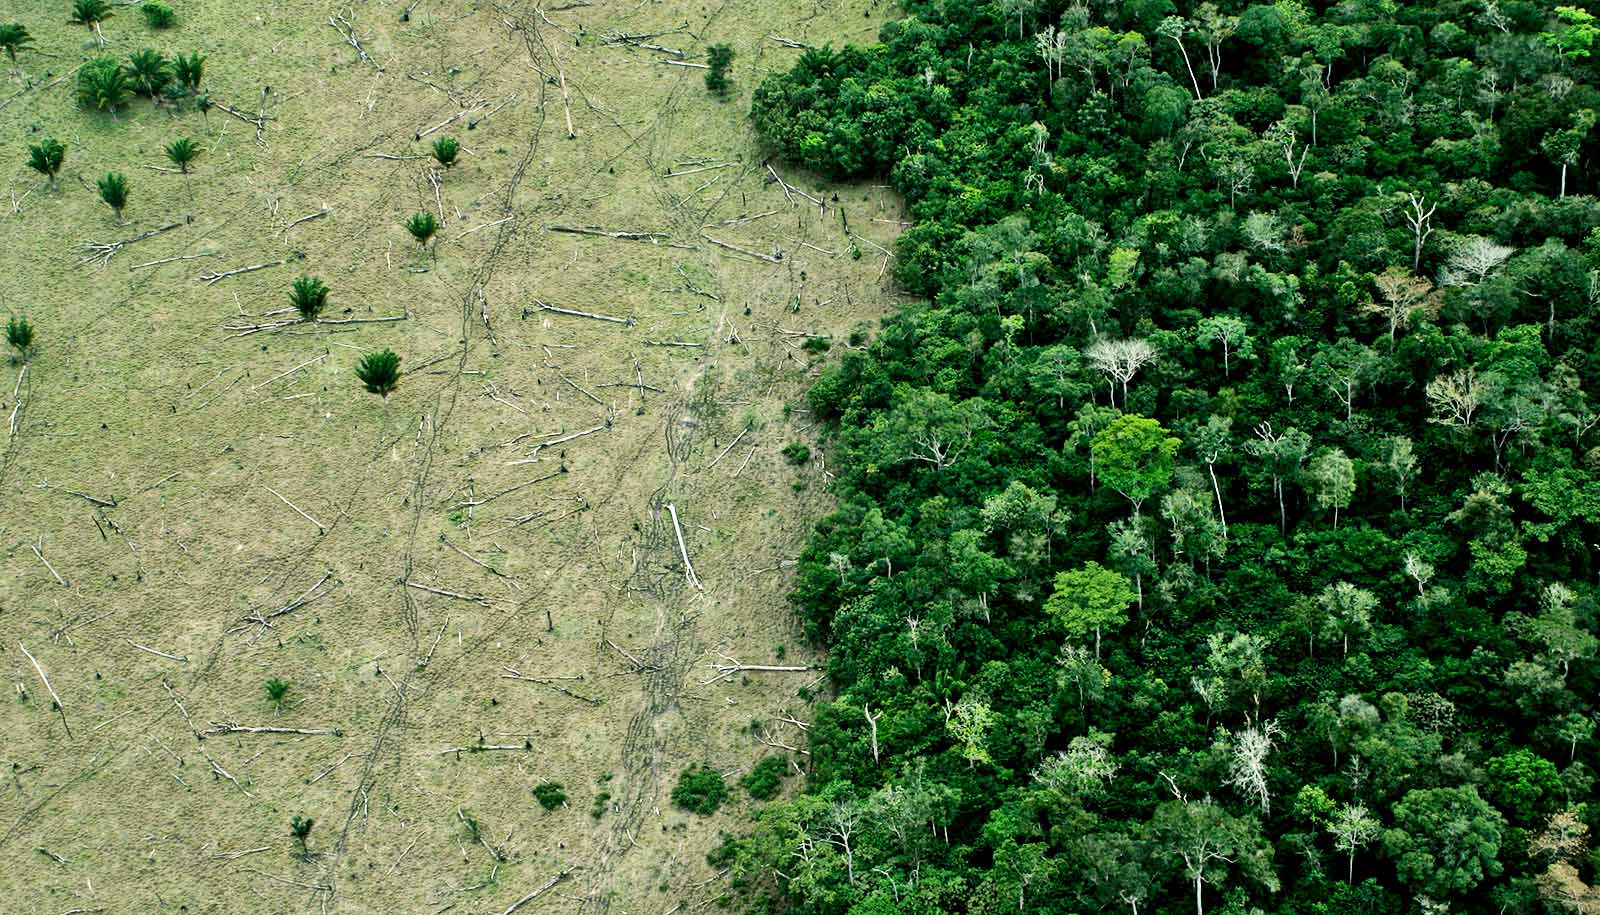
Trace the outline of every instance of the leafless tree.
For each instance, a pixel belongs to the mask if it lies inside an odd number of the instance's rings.
[[[1247,726],[1232,736],[1230,749],[1230,767],[1225,783],[1255,803],[1265,815],[1270,809],[1270,789],[1267,782],[1266,759],[1273,748],[1273,739],[1281,733],[1276,721],[1268,721],[1258,726]]]
[[[1502,245],[1481,236],[1467,236],[1456,245],[1440,275],[1440,285],[1449,287],[1475,286],[1481,284],[1492,274],[1503,266],[1516,251],[1513,247]]]
[[[1417,272],[1420,268],[1420,257],[1427,239],[1432,233],[1431,218],[1437,208],[1437,204],[1428,205],[1425,195],[1410,192],[1407,199],[1407,211],[1403,214],[1406,224],[1411,227],[1414,237],[1414,251],[1412,273]]]
[[[1356,802],[1340,809],[1329,823],[1327,828],[1334,838],[1336,849],[1348,853],[1347,883],[1353,883],[1353,859],[1358,850],[1376,840],[1381,833],[1381,823],[1369,813],[1363,804]]]
[[[1121,384],[1123,405],[1126,406],[1128,384],[1140,370],[1155,359],[1155,351],[1146,340],[1138,338],[1115,340],[1102,338],[1090,344],[1085,353],[1096,370],[1108,377],[1108,386],[1113,380]]]
[[[1287,169],[1291,177],[1292,187],[1297,188],[1299,179],[1304,169],[1306,157],[1309,151],[1310,145],[1299,145],[1297,133],[1286,119],[1278,122],[1266,132],[1265,139],[1270,143],[1277,146],[1286,163]]]
[[[1388,337],[1393,342],[1398,330],[1409,329],[1412,320],[1419,312],[1430,319],[1438,315],[1441,304],[1439,294],[1427,279],[1406,273],[1403,269],[1391,267],[1373,280],[1383,301],[1366,304],[1362,310],[1367,313],[1378,315],[1388,322]]]

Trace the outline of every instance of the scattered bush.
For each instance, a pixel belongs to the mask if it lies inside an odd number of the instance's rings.
[[[536,799],[545,810],[554,810],[564,805],[567,800],[567,796],[561,783],[555,782],[547,782],[534,787],[533,792]]]
[[[390,349],[365,354],[358,363],[355,369],[355,373],[369,392],[381,395],[385,399],[397,387],[400,376],[399,366],[402,359]]]
[[[130,54],[126,69],[129,80],[137,93],[154,99],[173,80],[173,74],[170,64],[161,53],[152,49],[143,49]]]
[[[805,464],[811,456],[811,451],[807,445],[796,442],[785,446],[781,451],[782,456],[790,465],[797,466]]]
[[[831,347],[831,340],[825,337],[817,336],[811,336],[806,338],[802,344],[802,349],[809,353],[816,354],[826,353]]]
[[[178,138],[166,147],[165,153],[170,162],[178,166],[181,173],[187,175],[191,165],[202,151],[202,147],[191,138]]]
[[[4,50],[14,66],[17,62],[17,53],[28,45],[32,43],[32,37],[23,25],[16,23],[0,24],[0,49]]]
[[[298,815],[293,815],[290,820],[290,832],[293,839],[299,848],[301,857],[308,855],[308,849],[307,844],[310,833],[314,825],[314,820],[310,818],[304,818]]]
[[[97,180],[97,187],[99,195],[103,202],[112,208],[119,222],[121,221],[128,197],[128,184],[126,178],[121,173],[110,172]]]
[[[670,796],[674,804],[688,811],[704,816],[712,815],[728,797],[726,785],[719,771],[706,767],[697,765],[684,770]]]
[[[125,105],[132,91],[124,68],[115,60],[103,57],[89,62],[80,69],[77,76],[77,95],[80,105],[93,110],[113,112]]]
[[[159,0],[149,0],[141,5],[140,10],[147,25],[152,29],[160,30],[172,27],[176,22],[176,14],[171,6]]]
[[[748,773],[739,782],[753,798],[759,800],[769,800],[776,796],[781,786],[782,780],[788,776],[788,766],[786,756],[766,756]]]
[[[35,334],[33,325],[23,316],[14,316],[9,318],[5,326],[5,335],[7,343],[17,351],[20,358],[26,360],[33,343]]]
[[[191,92],[197,92],[204,74],[205,56],[198,52],[193,52],[188,55],[179,54],[175,56],[172,62],[173,72],[177,83]],[[210,107],[209,99],[207,99],[206,110]]]
[[[714,44],[707,49],[707,61],[709,68],[705,77],[706,88],[717,97],[725,97],[729,92],[731,85],[728,74],[734,55],[733,49],[728,44]]]
[[[606,807],[612,795],[607,791],[601,791],[595,797],[592,804],[590,812],[592,818],[596,820],[600,820],[606,811]]]
[[[314,321],[326,305],[330,290],[319,277],[303,275],[293,281],[289,296],[290,302],[304,321]]]
[[[69,22],[82,25],[92,32],[98,46],[103,49],[105,42],[100,30],[100,24],[112,16],[112,12],[106,0],[74,0],[72,13]]]
[[[33,144],[28,147],[28,167],[46,177],[52,189],[58,187],[58,176],[64,162],[65,146],[52,137],[47,137],[37,144]]]
[[[432,145],[432,156],[442,167],[451,168],[456,162],[460,147],[458,141],[451,137],[445,136],[436,140]]]
[[[275,709],[281,710],[287,698],[291,685],[288,681],[276,677],[266,681],[265,688],[268,698],[273,704]]]
[[[438,221],[431,212],[423,211],[415,214],[408,219],[404,225],[407,230],[422,248],[426,248],[438,230]]]

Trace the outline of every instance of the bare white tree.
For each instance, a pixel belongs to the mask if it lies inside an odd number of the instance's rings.
[[[1375,278],[1374,283],[1380,294],[1381,301],[1367,304],[1362,310],[1387,320],[1389,340],[1393,341],[1398,331],[1409,328],[1414,317],[1420,314],[1430,319],[1437,316],[1441,306],[1440,297],[1427,279],[1411,275],[1401,268],[1391,267]]]
[[[1447,287],[1475,286],[1481,284],[1492,274],[1503,266],[1516,251],[1514,247],[1502,245],[1481,236],[1467,236],[1456,245],[1440,275],[1440,285]]]
[[[1424,195],[1413,192],[1408,194],[1408,210],[1403,214],[1407,225],[1411,227],[1414,237],[1414,252],[1412,272],[1417,272],[1420,268],[1420,257],[1427,239],[1432,233],[1431,218],[1437,208],[1437,203],[1429,206]]]
[[[1090,344],[1085,353],[1093,367],[1108,378],[1108,386],[1113,381],[1120,383],[1123,404],[1126,405],[1128,384],[1142,368],[1154,361],[1156,355],[1152,346],[1144,339],[1134,338],[1115,340],[1102,338]],[[1112,386],[1113,396],[1116,389]]]
[[[1274,124],[1264,135],[1266,140],[1277,147],[1285,160],[1287,169],[1291,177],[1292,187],[1297,188],[1299,179],[1304,169],[1306,157],[1309,151],[1310,145],[1299,145],[1297,133],[1285,118]]]
[[[836,802],[830,810],[827,823],[827,840],[841,850],[846,862],[848,879],[853,886],[855,882],[853,851],[851,840],[859,826],[859,811],[854,807],[843,802]]]
[[[1110,750],[1111,735],[1091,730],[1090,735],[1073,738],[1068,750],[1043,761],[1033,772],[1034,781],[1042,787],[1073,796],[1080,796],[1110,783],[1119,767]]]
[[[1281,733],[1277,723],[1270,720],[1258,726],[1248,726],[1233,735],[1230,748],[1230,768],[1225,783],[1255,803],[1264,814],[1270,811],[1270,789],[1267,782],[1266,759],[1273,748],[1273,739]]]

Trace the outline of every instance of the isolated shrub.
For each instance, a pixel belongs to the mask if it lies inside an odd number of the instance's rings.
[[[293,281],[289,295],[290,302],[304,321],[314,321],[326,305],[329,293],[329,289],[319,277],[303,275]]]
[[[828,338],[819,336],[806,337],[802,344],[802,349],[809,353],[818,354],[827,352],[831,347],[831,342]]]
[[[401,358],[390,349],[365,354],[357,364],[355,372],[368,391],[386,397],[397,387],[400,376],[399,367]]]
[[[174,57],[172,63],[174,76],[178,84],[192,92],[197,91],[204,75],[205,55],[198,52],[192,52],[187,55],[179,54]],[[207,99],[207,108],[211,107]]]
[[[9,318],[5,326],[5,332],[6,342],[12,347],[17,350],[20,357],[26,359],[33,344],[34,338],[34,329],[30,322],[24,316],[14,316]]]
[[[298,846],[301,855],[305,856],[308,852],[307,844],[310,833],[314,825],[314,820],[310,818],[304,818],[298,815],[290,817],[290,832],[293,839]]]
[[[17,53],[28,45],[32,43],[32,37],[24,26],[18,23],[11,23],[7,24],[0,24],[0,49],[4,50],[14,66],[17,61]]]
[[[190,166],[202,151],[202,147],[190,138],[179,138],[166,147],[165,153],[170,162],[178,166],[182,174],[188,174]]]
[[[124,68],[115,60],[103,57],[89,62],[80,69],[77,76],[77,94],[80,105],[93,110],[113,112],[125,104],[132,90]]]
[[[128,184],[126,178],[121,173],[110,172],[97,180],[97,187],[99,195],[103,202],[112,208],[118,220],[121,221],[128,197]]]
[[[734,56],[734,50],[728,44],[714,44],[707,49],[707,61],[709,68],[705,77],[705,83],[708,90],[719,98],[727,95],[731,85],[727,75]]]
[[[436,140],[432,145],[432,154],[434,159],[445,168],[450,168],[455,164],[460,148],[458,141],[451,137],[445,136]]]
[[[764,757],[754,768],[741,779],[740,783],[752,797],[758,800],[769,800],[776,796],[781,786],[782,780],[788,776],[788,766],[786,758],[780,755]]]
[[[159,30],[172,27],[176,22],[176,14],[171,6],[158,0],[149,0],[141,5],[140,10],[146,23],[150,28]]]
[[[46,177],[51,187],[55,189],[58,185],[58,176],[64,162],[65,146],[52,137],[47,137],[37,144],[31,144],[28,148],[28,167]]]
[[[287,681],[276,677],[265,682],[265,690],[270,701],[274,704],[275,708],[281,710],[292,685]]]
[[[554,810],[565,804],[567,797],[562,784],[557,782],[547,782],[534,787],[533,792],[536,799],[545,810]]]
[[[143,49],[130,54],[126,68],[129,81],[137,93],[152,98],[156,97],[173,80],[173,72],[169,63],[161,53],[152,49]]]
[[[805,444],[796,442],[785,446],[781,451],[782,456],[790,465],[799,466],[805,464],[811,456],[811,451]]]
[[[719,771],[706,767],[697,765],[684,770],[670,796],[674,804],[688,811],[704,816],[712,815],[728,797],[726,785]]]
[[[438,230],[438,221],[431,212],[423,211],[415,214],[408,219],[404,225],[407,230],[421,247],[425,249]]]

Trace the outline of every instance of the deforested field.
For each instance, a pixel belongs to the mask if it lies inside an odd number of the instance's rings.
[[[868,3],[382,0],[361,3],[175,1],[172,27],[153,30],[135,5],[112,5],[95,33],[60,0],[12,0],[0,18],[25,23],[34,41],[0,83],[0,314],[29,319],[37,335],[29,358],[0,363],[0,648],[8,693],[0,707],[0,911],[40,913],[543,912],[684,914],[712,907],[730,888],[705,853],[747,818],[740,778],[762,758],[801,750],[800,710],[826,686],[785,601],[795,557],[830,500],[828,466],[794,445],[816,444],[803,391],[893,303],[887,251],[903,219],[887,188],[824,182],[767,158],[746,120],[751,90],[810,45],[870,41],[887,10]],[[80,68],[102,55],[123,62],[144,49],[206,58],[196,91],[99,110],[78,95]],[[732,790],[716,814],[701,817],[670,801],[681,772],[698,764],[720,771]],[[364,353],[389,349],[401,357],[400,385],[386,398],[364,391],[353,370]],[[735,49],[728,97],[706,90],[705,50],[718,42]],[[27,148],[50,136],[66,148],[56,187],[26,165]],[[299,276],[321,278],[328,302],[314,321],[289,306]],[[120,220],[95,187],[109,171],[125,175],[128,199]],[[432,213],[438,230],[423,248],[403,223]],[[179,168],[167,148],[186,137],[199,151]],[[445,136],[460,146],[448,169],[432,153]]]

